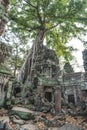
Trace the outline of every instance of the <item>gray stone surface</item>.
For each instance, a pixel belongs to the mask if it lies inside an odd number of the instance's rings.
[[[71,125],[72,124],[67,124],[58,129],[59,130],[80,130],[82,129],[77,126]]]
[[[48,130],[59,130],[57,127],[53,128],[53,127]]]
[[[18,107],[13,107],[11,111],[12,111],[13,114],[19,116],[20,118],[25,120],[34,119],[35,115],[35,112],[27,109],[26,108]]]
[[[31,123],[21,126],[20,130],[40,130],[37,126],[37,125]]]

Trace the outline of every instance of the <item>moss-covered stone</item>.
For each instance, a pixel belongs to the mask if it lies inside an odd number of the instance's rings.
[[[0,99],[0,108],[4,106],[4,100]]]
[[[12,109],[12,114],[18,115],[21,119],[28,120],[35,119],[35,113],[34,112],[24,108],[17,107]]]
[[[18,115],[20,118],[25,120],[34,119],[34,115],[30,113],[17,111],[14,111],[14,114]]]

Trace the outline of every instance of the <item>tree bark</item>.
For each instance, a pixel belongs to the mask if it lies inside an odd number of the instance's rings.
[[[39,48],[43,43],[45,31],[43,30],[39,30],[39,31],[36,36],[35,40],[29,53],[21,69],[17,78],[17,81],[20,82],[24,83],[27,79],[28,77],[28,80],[31,80],[32,71],[33,63],[34,65],[35,55]]]

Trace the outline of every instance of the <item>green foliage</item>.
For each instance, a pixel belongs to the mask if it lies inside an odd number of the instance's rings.
[[[59,33],[57,32],[60,32],[56,29],[52,29],[54,30],[50,31],[49,35],[46,36],[46,42],[49,49],[50,47],[56,51],[56,53],[59,57],[63,56],[65,59],[66,60],[68,61],[73,59],[72,52],[76,50],[74,49],[72,49],[74,48],[70,46],[69,48],[66,43],[68,43],[68,42],[70,39],[68,35],[68,34],[69,33],[64,31],[66,30],[58,29],[62,31]]]
[[[19,30],[24,33],[28,32],[27,33],[30,38],[35,38],[36,34],[39,30],[43,30],[45,33],[46,40],[47,44],[47,46],[52,48],[55,49],[58,56],[62,56],[67,60],[71,60],[72,58],[71,53],[73,50],[73,48],[72,47],[68,48],[66,43],[73,37],[77,37],[87,31],[86,30],[84,27],[87,25],[87,18],[86,20],[87,13],[86,8],[87,2],[84,0],[43,0],[20,0],[11,0],[11,6],[9,12],[9,20],[10,18],[12,29],[13,27],[16,31]],[[21,2],[21,6],[20,4]]]

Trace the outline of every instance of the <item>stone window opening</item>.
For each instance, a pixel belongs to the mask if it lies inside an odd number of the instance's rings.
[[[87,95],[87,90],[83,90],[83,93],[86,98]]]
[[[68,102],[71,103],[75,104],[75,99],[73,94],[69,94],[71,95],[68,95]]]
[[[45,92],[45,98],[50,102],[52,102],[52,92]]]
[[[15,94],[17,94],[21,92],[21,88],[20,87],[16,87],[18,88],[15,88]]]
[[[33,84],[34,82],[34,87],[36,88],[38,84],[38,77],[34,77]]]
[[[30,58],[30,68],[31,66],[32,58],[31,60]]]
[[[87,90],[82,90],[82,100],[85,101],[86,105],[87,103]]]

